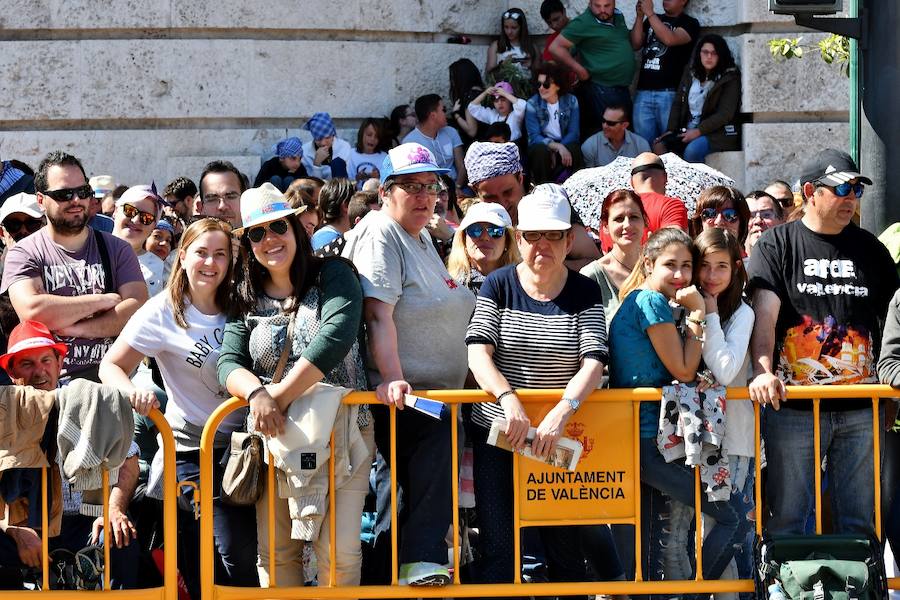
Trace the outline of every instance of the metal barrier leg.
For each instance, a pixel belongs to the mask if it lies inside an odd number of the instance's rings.
[[[881,502],[881,450],[880,437],[882,430],[880,415],[880,402],[877,396],[872,396],[873,418],[873,468],[875,529],[877,538],[882,541]]]
[[[397,503],[397,476],[396,461],[397,455],[396,442],[396,407],[392,405],[390,409],[390,464],[391,520],[391,585],[398,586],[398,528],[399,530]]]
[[[452,536],[453,562],[454,573],[453,580],[453,584],[460,584],[460,550],[459,546],[460,536],[459,511],[459,458],[458,447],[459,443],[458,434],[458,404],[454,403],[451,406],[451,448],[452,505],[453,509],[452,516],[452,522],[453,532]]]

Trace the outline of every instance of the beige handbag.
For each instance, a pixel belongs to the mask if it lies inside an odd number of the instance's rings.
[[[263,475],[264,469],[264,444],[260,434],[241,431],[232,432],[230,450],[221,486],[221,499],[226,504],[234,506],[253,506],[261,496],[265,482]],[[276,367],[272,383],[278,383],[282,378],[292,343],[294,320],[293,314],[289,321],[285,344]]]

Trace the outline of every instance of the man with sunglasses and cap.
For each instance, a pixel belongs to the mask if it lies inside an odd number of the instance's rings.
[[[73,156],[60,151],[53,151],[41,162],[35,177],[38,204],[45,210],[48,223],[34,234],[22,240],[7,252],[0,292],[7,292],[20,320],[39,320],[70,346],[63,367],[64,378],[81,377],[98,381],[97,368],[102,357],[129,318],[149,296],[135,253],[127,243],[103,232],[99,232],[88,226],[88,206],[93,194],[80,161]]]
[[[860,173],[848,153],[827,148],[818,152],[804,165],[800,179],[806,210],[802,218],[765,231],[754,246],[748,288],[753,300],[755,324],[750,346],[754,376],[749,387],[751,399],[767,407],[764,430],[768,468],[767,498],[771,513],[766,534],[803,534],[814,505],[814,438],[812,401],[786,400],[785,385],[846,384],[877,383],[876,360],[889,301],[900,284],[891,256],[875,236],[854,224],[852,220],[869,179]],[[845,399],[832,399],[820,401],[821,455],[826,456],[834,519],[834,533],[861,534],[874,533],[873,438],[871,403]]]
[[[474,142],[469,148],[465,157],[465,165],[471,186],[482,202],[497,202],[508,212],[514,225],[518,224],[518,204],[525,194],[525,187],[518,147],[513,143]],[[599,257],[600,253],[595,243],[588,235],[580,222],[573,229],[573,245],[566,259],[566,265],[576,271]],[[573,211],[573,215],[577,220],[577,215]]]

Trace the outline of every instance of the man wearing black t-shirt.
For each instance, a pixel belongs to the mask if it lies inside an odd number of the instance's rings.
[[[699,34],[700,26],[696,19],[684,13],[688,0],[663,0],[664,13],[655,15],[652,0],[638,0],[637,4],[635,22],[630,34],[632,47],[642,53],[638,84],[633,106],[633,124],[635,133],[652,144],[666,130],[670,111],[676,91]]]
[[[785,385],[839,385],[877,383],[876,356],[888,303],[900,284],[894,264],[885,247],[874,236],[851,222],[865,187],[873,182],[859,173],[849,154],[828,148],[804,165],[800,183],[807,206],[803,218],[765,231],[754,248],[749,284],[756,320],[750,346],[755,376],[749,387],[751,399],[765,406],[765,437],[768,466],[767,497],[772,514],[767,525],[768,534],[803,534],[815,503],[812,401],[785,400]],[[872,413],[866,400],[837,399],[821,401],[821,456],[826,456],[835,533],[872,533],[874,509]]]

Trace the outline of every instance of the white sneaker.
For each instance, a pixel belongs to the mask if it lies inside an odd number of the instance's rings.
[[[400,585],[421,586],[442,586],[450,584],[451,580],[449,572],[447,568],[436,563],[426,562],[415,562],[400,565],[399,570],[398,577]]]

